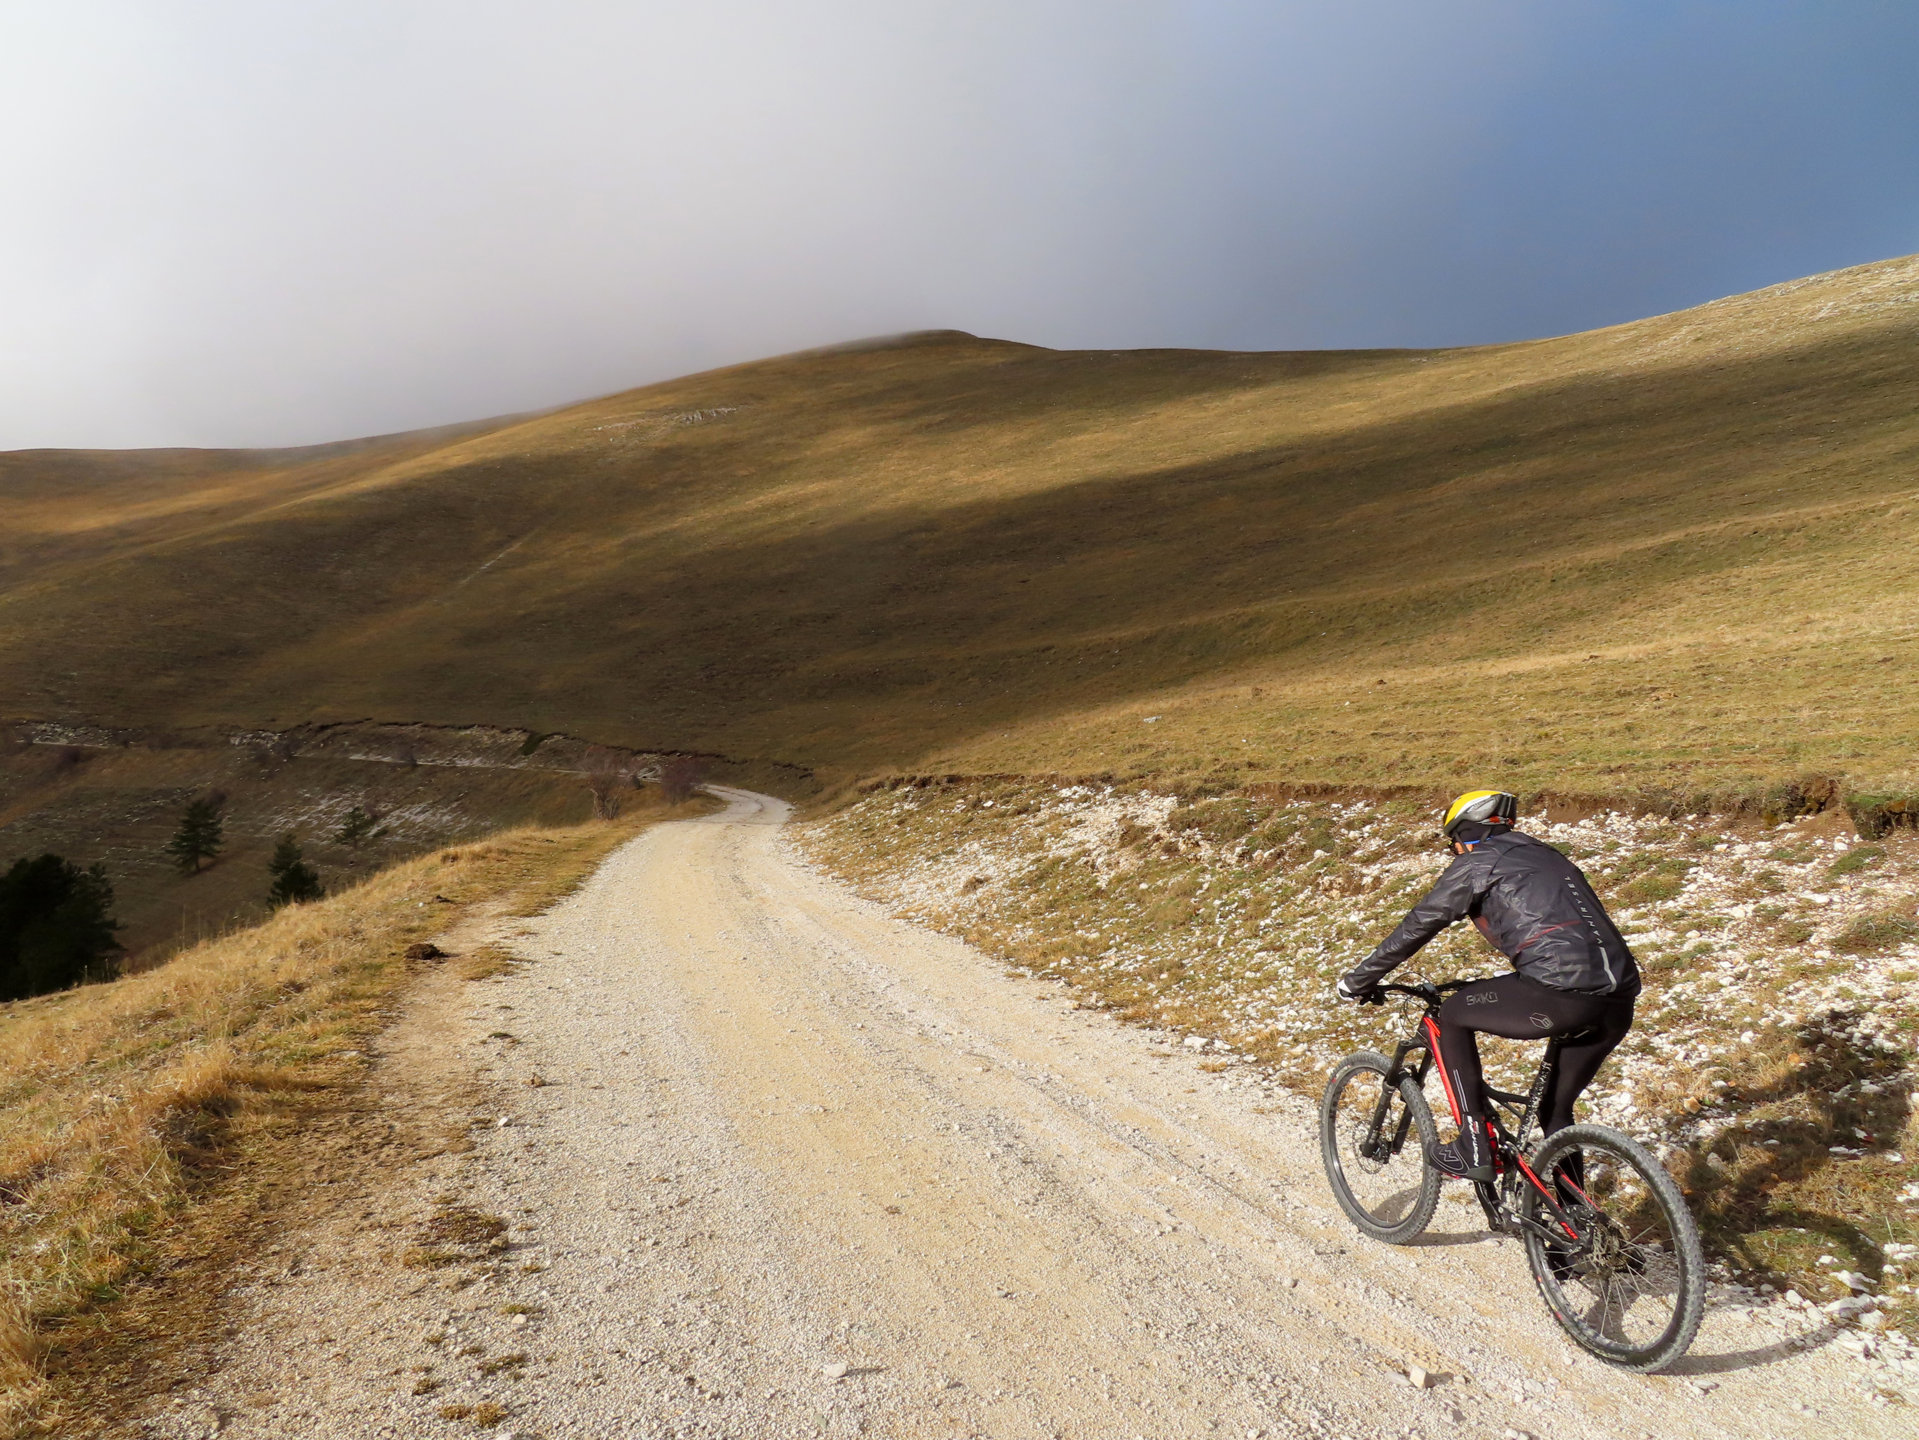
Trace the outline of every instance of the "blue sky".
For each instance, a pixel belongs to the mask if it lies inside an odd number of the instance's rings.
[[[1919,247],[1919,4],[1525,3],[1041,0],[610,3],[606,0],[339,0],[308,4],[0,0],[0,447],[300,443],[545,406],[710,366],[868,334],[947,326],[1057,346],[1308,347],[1485,343],[1590,328]]]

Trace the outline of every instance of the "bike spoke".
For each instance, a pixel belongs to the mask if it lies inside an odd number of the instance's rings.
[[[1614,1287],[1612,1277],[1606,1277],[1598,1292],[1598,1311],[1593,1328],[1597,1333],[1613,1338],[1617,1338],[1617,1324],[1613,1323],[1615,1310],[1613,1303]]]

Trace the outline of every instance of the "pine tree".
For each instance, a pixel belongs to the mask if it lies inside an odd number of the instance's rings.
[[[203,863],[216,857],[223,847],[222,797],[215,795],[193,801],[186,807],[174,836],[164,848],[182,874],[191,875],[199,872]]]
[[[289,904],[307,903],[322,898],[325,892],[316,871],[305,863],[302,852],[292,832],[281,837],[267,867],[273,878],[268,894],[269,904],[276,908]]]
[[[343,819],[335,838],[339,843],[356,850],[365,842],[374,839],[385,833],[385,827],[379,826],[376,814],[359,805],[354,805]]]
[[[57,855],[44,854],[33,860],[19,859],[0,878],[0,1000],[13,1000],[64,989],[84,981],[111,979],[117,970],[115,931],[119,928],[111,913],[114,892],[99,864],[84,870]]]

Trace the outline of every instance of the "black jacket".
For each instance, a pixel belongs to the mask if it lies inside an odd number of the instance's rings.
[[[1579,867],[1552,846],[1520,832],[1496,833],[1453,860],[1432,889],[1363,963],[1346,977],[1348,990],[1362,990],[1379,982],[1447,927],[1468,916],[1523,976],[1556,989],[1629,998],[1638,995],[1641,985],[1637,962]]]

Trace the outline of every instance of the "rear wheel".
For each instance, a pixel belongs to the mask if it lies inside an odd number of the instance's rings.
[[[1425,1151],[1436,1139],[1433,1118],[1419,1085],[1408,1075],[1389,1089],[1385,1084],[1392,1065],[1385,1057],[1373,1052],[1359,1052],[1344,1059],[1335,1070],[1322,1099],[1320,1135],[1323,1162],[1336,1200],[1362,1232],[1382,1242],[1404,1244],[1421,1234],[1430,1221],[1438,1200],[1441,1177],[1426,1164]]]
[[[1536,1285],[1556,1319],[1581,1348],[1616,1365],[1642,1373],[1664,1369],[1685,1354],[1700,1324],[1706,1285],[1705,1264],[1695,1223],[1671,1177],[1653,1156],[1630,1137],[1607,1127],[1581,1124],[1562,1129],[1543,1141],[1532,1161],[1534,1171],[1555,1193],[1574,1232],[1563,1244],[1551,1243],[1529,1228],[1523,1234]],[[1550,1229],[1562,1228],[1530,1185],[1524,1215]]]

